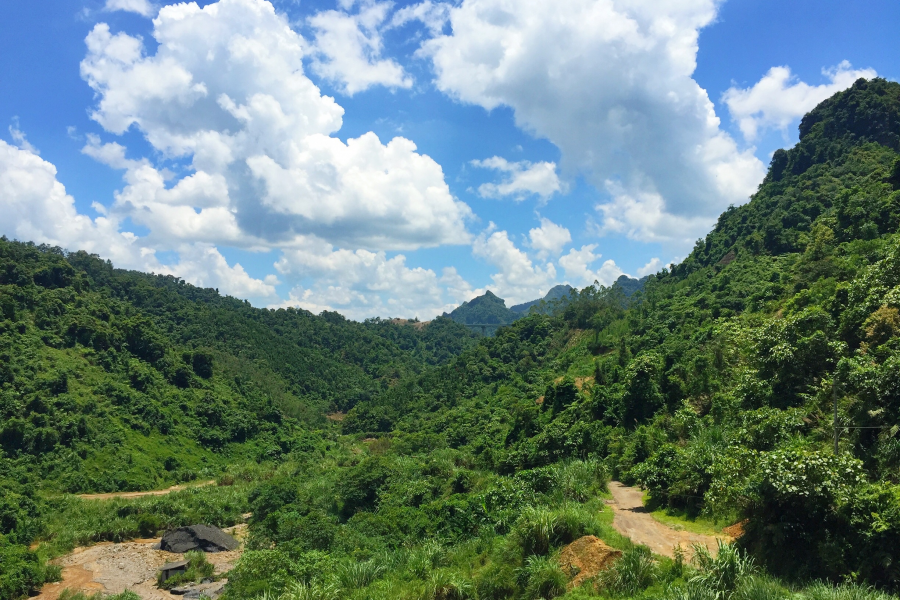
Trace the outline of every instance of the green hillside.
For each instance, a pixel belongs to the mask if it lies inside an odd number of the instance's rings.
[[[683,263],[654,275],[629,302],[614,289],[586,289],[553,317],[534,315],[516,322],[446,365],[411,379],[352,410],[343,425],[349,431],[418,432],[437,436],[484,468],[506,475],[585,456],[602,460],[613,477],[649,488],[651,503],[687,517],[702,513],[731,522],[748,519],[741,542],[770,572],[793,580],[854,578],[894,588],[900,576],[900,380],[900,190],[900,83],[862,80],[818,106],[802,120],[800,144],[775,155],[767,178],[749,204],[729,209]],[[833,392],[838,399],[839,455],[833,452]]]
[[[334,314],[260,310],[168,278],[122,272],[88,256],[2,241],[3,460],[0,464],[0,554],[12,575],[0,574],[0,598],[17,598],[53,574],[40,561],[76,543],[134,536],[195,520],[225,525],[252,511],[248,550],[229,575],[226,598],[382,600],[643,598],[647,600],[886,600],[900,585],[900,84],[874,78],[835,95],[803,118],[796,147],[775,153],[768,175],[748,204],[730,208],[683,262],[652,276],[630,296],[622,286],[584,288],[546,314],[536,311],[475,342],[465,325],[441,318],[422,329],[379,320],[353,324]],[[614,532],[603,500],[610,477],[647,488],[649,508],[666,511],[672,519],[743,527],[744,535],[714,558],[659,560]],[[570,574],[555,560],[560,547],[589,533],[624,551],[623,558],[589,586],[567,591]],[[163,500],[94,504],[53,495],[63,490],[126,488],[217,475],[222,486]],[[471,318],[488,318],[506,304],[487,294]],[[340,424],[324,422],[324,412],[347,411]]]

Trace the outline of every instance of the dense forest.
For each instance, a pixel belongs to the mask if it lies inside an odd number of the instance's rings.
[[[228,577],[227,599],[519,599],[596,597],[725,600],[885,598],[900,586],[900,83],[862,79],[805,115],[796,147],[774,153],[768,175],[748,204],[728,209],[684,261],[647,278],[640,289],[588,287],[480,338],[445,317],[420,328],[379,320],[353,324],[336,314],[262,310],[170,278],[118,271],[93,256],[0,241],[1,447],[0,598],[18,598],[56,574],[45,559],[82,543],[132,537],[195,521],[227,526],[251,511],[248,549]],[[743,534],[714,557],[662,559],[615,533],[604,499],[609,478],[645,487],[648,507],[686,522],[741,523]],[[624,551],[622,558],[591,584],[572,590],[557,557],[560,547],[589,533]],[[87,503],[64,492],[127,489],[209,477],[221,485],[139,502]]]

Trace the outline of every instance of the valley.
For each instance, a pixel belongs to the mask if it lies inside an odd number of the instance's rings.
[[[20,600],[85,569],[106,593],[153,598],[153,571],[170,557],[152,554],[144,541],[180,526],[246,527],[243,550],[215,566],[227,580],[222,599],[511,600],[610,598],[693,600],[885,600],[900,591],[900,229],[900,84],[874,77],[835,94],[804,117],[797,146],[775,152],[767,176],[748,204],[729,208],[686,258],[638,282],[569,290],[512,319],[502,298],[485,295],[429,323],[394,319],[349,320],[334,312],[259,308],[172,277],[121,270],[93,255],[2,238],[0,248],[0,600]],[[577,588],[559,557],[564,548],[591,535],[621,554]],[[724,526],[739,523],[742,535],[719,546],[714,537],[654,521],[653,511]],[[149,558],[121,570],[111,552],[126,547]],[[494,323],[497,328],[484,337],[469,324]]]

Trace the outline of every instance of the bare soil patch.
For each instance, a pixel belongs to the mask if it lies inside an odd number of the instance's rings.
[[[183,559],[181,554],[171,553],[154,548],[159,543],[159,539],[142,539],[117,544],[108,542],[82,548],[77,548],[71,553],[52,562],[63,567],[63,581],[45,585],[38,596],[31,600],[57,600],[64,589],[91,593],[102,592],[108,594],[117,594],[129,589],[145,600],[171,600],[183,597],[156,588],[157,571],[163,564]],[[207,560],[214,565],[216,574],[224,573],[232,568],[242,553],[243,547],[229,552],[207,553]],[[224,529],[240,541],[246,537],[247,531],[246,523]]]
[[[714,556],[718,550],[717,538],[727,543],[733,540],[728,535],[712,536],[677,530],[654,519],[650,513],[642,504],[643,492],[638,488],[628,487],[619,482],[613,481],[608,485],[614,500],[608,502],[614,512],[613,527],[636,543],[648,546],[654,553],[673,558],[675,546],[680,546],[689,558],[692,554],[691,546],[696,543],[709,549]]]
[[[591,535],[582,537],[563,548],[559,557],[561,568],[571,577],[574,572],[574,576],[568,585],[568,589],[578,587],[586,580],[595,577],[602,571],[610,567],[614,561],[621,557],[622,552],[612,548],[596,537]]]

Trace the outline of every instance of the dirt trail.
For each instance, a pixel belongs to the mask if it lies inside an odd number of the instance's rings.
[[[83,499],[98,500],[117,498],[126,498],[130,499],[148,496],[160,496],[193,487],[201,487],[216,484],[215,480],[203,481],[205,482],[177,485],[166,489],[160,490],[129,492],[100,493],[96,494],[81,494],[77,496]]]
[[[633,542],[648,546],[654,553],[670,557],[674,556],[674,547],[679,544],[690,557],[690,547],[694,542],[705,546],[715,555],[717,548],[717,537],[677,530],[654,519],[642,502],[643,492],[638,488],[628,487],[619,482],[613,481],[608,486],[614,500],[608,502],[614,513],[613,527],[620,533],[630,538]],[[728,542],[732,539],[722,534],[718,539]]]
[[[57,600],[63,590],[84,591],[88,593],[102,592],[106,594],[116,594],[126,590],[131,590],[144,600],[168,600],[184,598],[156,588],[156,578],[159,567],[166,563],[183,559],[183,555],[157,550],[159,538],[137,540],[117,544],[106,542],[83,548],[77,548],[71,553],[53,561],[63,567],[63,581],[45,585],[40,594],[30,600]],[[207,560],[214,565],[216,574],[226,572],[232,568],[242,553],[242,547],[230,552],[208,553]],[[223,529],[241,541],[246,537],[247,531],[246,523]]]

